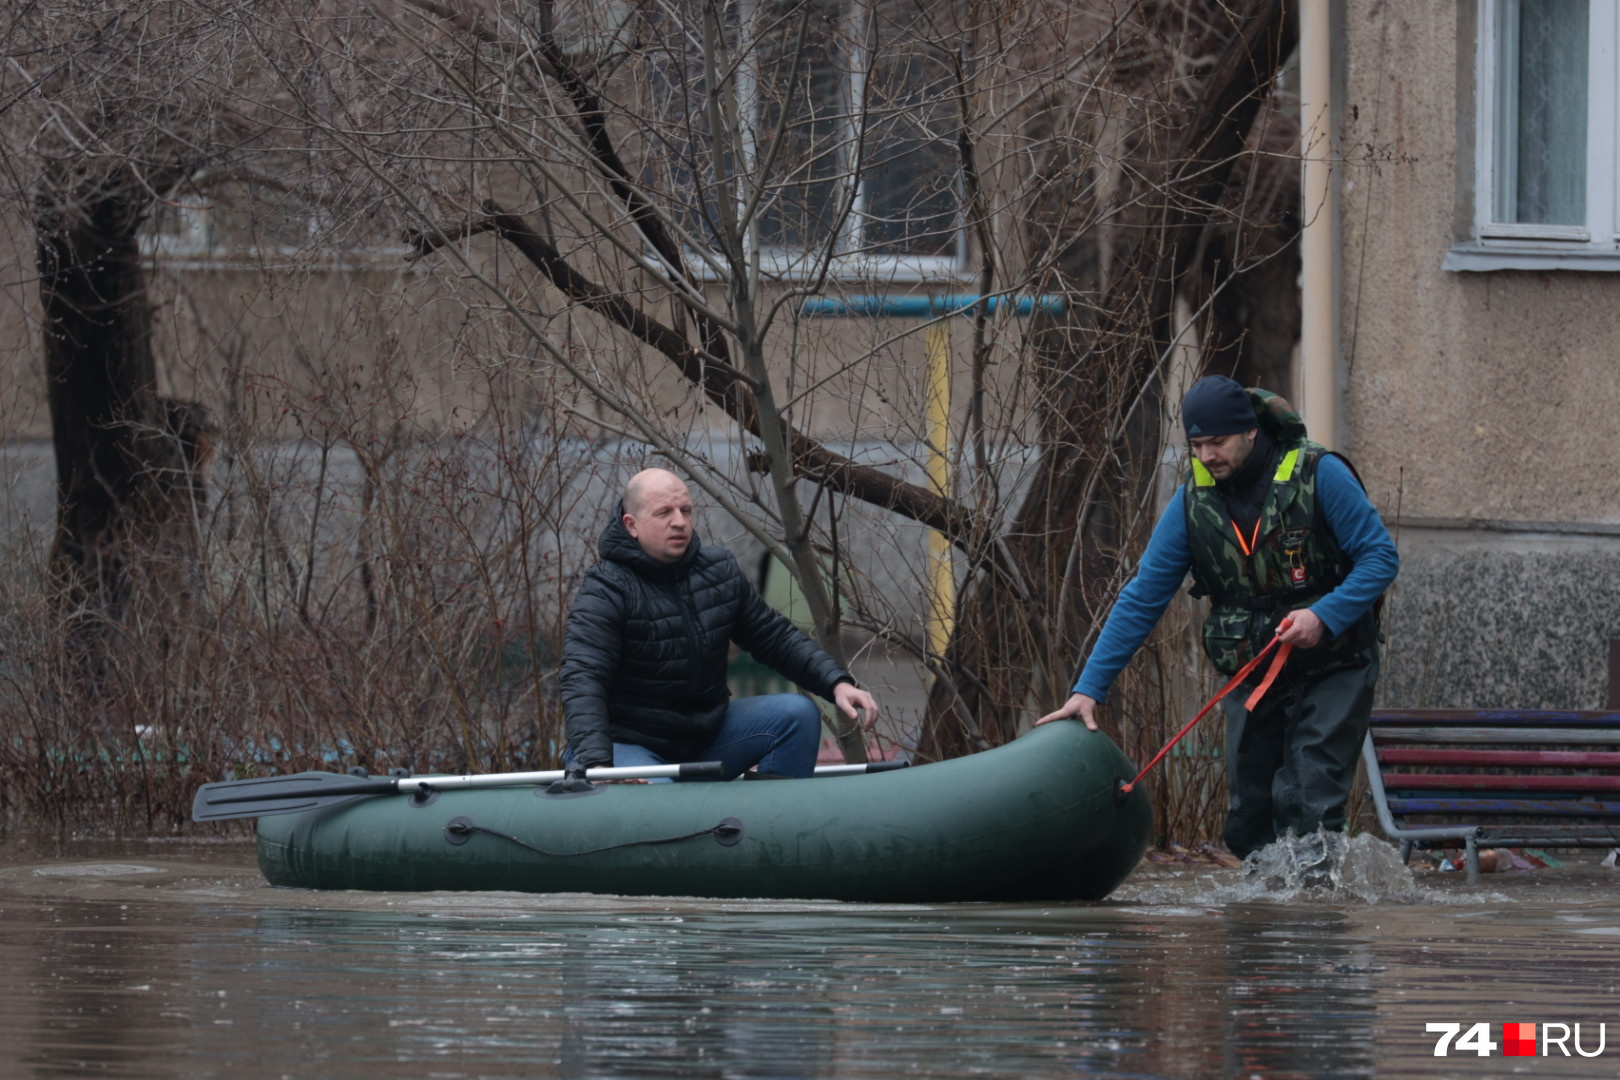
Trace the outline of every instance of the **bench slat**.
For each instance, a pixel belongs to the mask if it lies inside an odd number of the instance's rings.
[[[1481,814],[1512,814],[1530,816],[1539,815],[1569,817],[1599,817],[1620,816],[1620,802],[1603,802],[1579,799],[1502,799],[1455,797],[1408,798],[1389,797],[1387,803],[1392,814],[1440,814],[1469,816]],[[1533,831],[1526,825],[1521,831]]]
[[[1421,789],[1430,790],[1461,790],[1575,792],[1620,792],[1620,776],[1581,776],[1538,774],[1426,774],[1384,773],[1383,780],[1386,790],[1392,791]]]
[[[1436,709],[1381,709],[1373,712],[1371,719],[1374,726],[1392,723],[1422,723],[1427,724],[1477,726],[1495,724],[1513,724],[1527,726],[1581,725],[1599,727],[1620,727],[1620,712],[1610,711],[1546,710],[1458,710]]]
[[[1620,846],[1620,832],[1612,824],[1584,825],[1538,824],[1532,825],[1516,825],[1508,824],[1488,826],[1481,829],[1479,840],[1486,844],[1513,841],[1519,846],[1553,845],[1565,841],[1602,841],[1605,846]]]
[[[1461,750],[1405,748],[1378,748],[1378,758],[1382,764],[1447,766],[1620,768],[1620,752]]]
[[[1548,729],[1506,728],[1451,729],[1414,726],[1371,728],[1375,744],[1396,741],[1474,744],[1515,743],[1541,744],[1562,743],[1577,745],[1620,745],[1620,730],[1560,728]]]

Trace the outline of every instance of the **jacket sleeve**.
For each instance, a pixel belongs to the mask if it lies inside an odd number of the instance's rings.
[[[587,768],[613,765],[613,750],[609,724],[608,689],[619,666],[625,605],[624,593],[595,568],[587,572],[567,617],[562,663],[559,675],[560,694],[564,710],[567,741],[575,764]]]
[[[1391,536],[1362,486],[1341,459],[1326,455],[1318,465],[1318,490],[1326,522],[1339,546],[1351,560],[1352,568],[1344,581],[1310,608],[1334,637],[1341,635],[1368,611],[1397,576],[1400,558]]]
[[[733,633],[733,640],[758,660],[805,690],[831,701],[835,686],[841,682],[856,682],[850,673],[784,616],[767,605],[756,589],[738,568],[736,572],[741,594],[738,618]]]
[[[1185,517],[1184,490],[1179,487],[1165,507],[1138,565],[1137,574],[1120,593],[1073,690],[1103,703],[1113,682],[1151,632],[1182,585],[1192,565]]]

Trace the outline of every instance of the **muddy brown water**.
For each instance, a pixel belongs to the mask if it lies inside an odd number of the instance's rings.
[[[1146,865],[1103,904],[901,906],[497,894],[316,893],[267,887],[245,842],[23,841],[13,833],[0,850],[0,1077],[368,1078],[397,1077],[1370,1077],[1617,1076],[1620,1066],[1620,875],[1588,859],[1564,870],[1496,874],[1469,888],[1457,874],[1409,873],[1385,846],[1358,839],[1339,889],[1273,892],[1229,869]],[[1502,1023],[1581,1024],[1581,1048],[1593,1052],[1603,1024],[1603,1054],[1520,1058],[1501,1054]],[[1498,1049],[1479,1057],[1476,1043],[1438,1058],[1428,1023],[1487,1024]]]

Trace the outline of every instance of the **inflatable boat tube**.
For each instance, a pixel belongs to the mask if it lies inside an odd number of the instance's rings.
[[[270,884],[303,888],[407,891],[476,890],[904,902],[1093,900],[1105,897],[1135,868],[1149,843],[1153,812],[1144,786],[1121,796],[1119,786],[1136,771],[1110,739],[1071,720],[1036,728],[1004,747],[949,761],[866,775],[790,780],[599,785],[586,792],[555,795],[536,787],[432,791],[365,798],[300,813],[259,818],[258,863]]]

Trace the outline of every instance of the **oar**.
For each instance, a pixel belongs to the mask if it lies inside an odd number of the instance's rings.
[[[431,790],[543,785],[564,779],[564,771],[547,771],[450,776],[398,777],[357,779],[351,776],[318,772],[204,784],[194,799],[192,819],[200,822],[300,812],[361,797]],[[723,774],[721,762],[700,762],[671,765],[589,768],[585,777],[591,781],[667,778],[695,779],[714,778]]]

